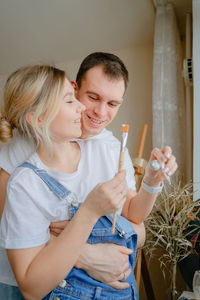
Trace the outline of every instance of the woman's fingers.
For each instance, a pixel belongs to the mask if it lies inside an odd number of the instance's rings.
[[[170,176],[175,172],[177,165],[175,156],[171,155],[169,159],[165,165],[165,169],[164,169],[166,173]]]
[[[161,150],[157,148],[154,148],[151,154],[151,160],[157,160],[159,164],[161,167],[161,169],[164,169],[166,164],[171,156],[172,155],[172,151],[170,147],[168,146],[166,146]]]
[[[149,162],[146,168],[145,175],[146,179],[148,176],[148,181],[153,185],[157,185],[166,179],[170,181],[169,176],[173,175],[177,168],[177,164],[175,156],[172,154],[172,150],[170,146],[166,146],[161,149],[155,148],[152,150]]]
[[[114,211],[119,209],[124,203],[126,199],[126,181],[125,177],[126,173],[127,172],[123,171],[119,173],[113,178],[113,179],[107,182],[99,184],[91,191],[87,198],[85,202],[85,205],[91,210],[92,210],[101,216],[106,215],[113,212]]]
[[[112,180],[106,183],[104,183],[105,192],[107,192],[109,196],[110,194],[110,199],[115,207],[116,210],[120,208],[124,203],[126,199],[126,192],[127,194],[126,187],[126,182],[125,175],[126,175],[125,171],[121,171],[123,172],[118,173]]]

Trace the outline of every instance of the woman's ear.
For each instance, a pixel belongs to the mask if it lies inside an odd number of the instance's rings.
[[[33,112],[28,112],[26,115],[26,120],[29,125],[31,125],[32,124]]]
[[[34,117],[34,113],[32,112],[28,112],[26,115],[26,120],[29,125],[32,125],[33,117]],[[39,117],[38,120],[38,125],[40,126],[42,122],[42,117]]]

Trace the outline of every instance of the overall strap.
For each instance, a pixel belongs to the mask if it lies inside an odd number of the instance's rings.
[[[40,169],[38,168],[34,165],[28,162],[25,162],[18,167],[26,167],[32,169],[43,181],[49,188],[52,192],[56,194],[60,199],[64,199],[72,192],[68,190],[61,184],[51,176],[43,169]]]

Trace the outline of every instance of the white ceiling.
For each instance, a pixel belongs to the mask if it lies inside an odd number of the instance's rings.
[[[0,74],[7,74],[22,65],[31,63],[42,62],[57,63],[80,58],[94,51],[111,51],[130,47],[136,45],[153,43],[153,30],[155,13],[153,5],[153,0],[0,0]],[[181,31],[184,32],[184,13],[189,10],[191,11],[192,0],[170,0],[174,3]]]

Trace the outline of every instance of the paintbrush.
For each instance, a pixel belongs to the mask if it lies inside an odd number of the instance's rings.
[[[120,154],[119,161],[118,172],[122,171],[124,162],[124,157],[125,149],[127,141],[128,135],[129,125],[125,124],[122,124],[121,133],[121,143]],[[116,218],[117,212],[114,212],[113,218],[112,233],[113,235],[115,231]]]

